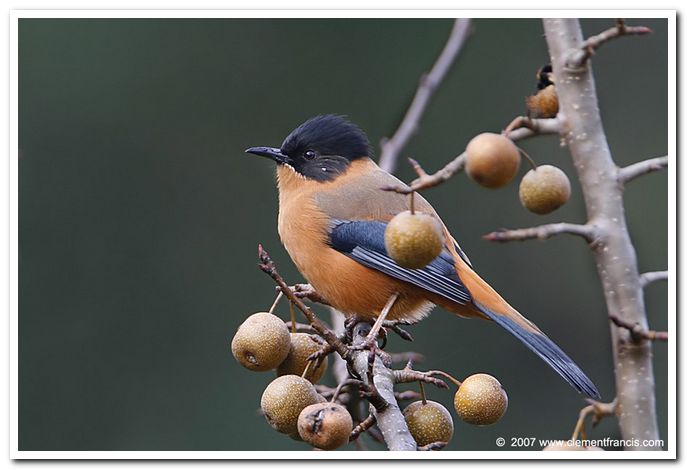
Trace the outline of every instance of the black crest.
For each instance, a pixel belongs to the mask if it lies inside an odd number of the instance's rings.
[[[281,153],[289,157],[288,164],[305,177],[321,181],[328,181],[333,179],[339,174],[345,171],[351,161],[372,155],[368,138],[360,128],[343,117],[338,115],[321,115],[310,119],[298,127],[287,136],[281,147]]]

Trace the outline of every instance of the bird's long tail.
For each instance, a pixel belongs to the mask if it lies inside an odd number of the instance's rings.
[[[480,314],[494,321],[516,337],[526,346],[541,358],[570,384],[574,388],[592,398],[600,398],[597,388],[581,369],[550,339],[533,323],[524,317],[504,300],[493,288],[482,279],[456,254],[456,267],[458,276],[469,292],[472,298],[473,308]],[[465,307],[443,305],[448,309],[459,314],[465,314]]]

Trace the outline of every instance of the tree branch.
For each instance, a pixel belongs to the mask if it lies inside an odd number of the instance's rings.
[[[510,230],[502,230],[489,233],[483,236],[484,239],[497,242],[520,241],[533,239],[544,240],[556,235],[563,234],[567,234],[576,235],[582,237],[590,243],[594,242],[597,237],[596,230],[594,226],[583,224],[561,223],[555,223],[529,228]]]
[[[368,386],[372,385],[380,396],[387,403],[383,410],[371,403],[370,412],[375,418],[389,450],[416,450],[417,444],[410,433],[406,422],[394,395],[394,372],[385,366],[383,362],[376,354],[372,354],[372,368],[374,372],[371,383],[368,374],[370,364],[368,351],[354,351],[353,356],[353,367],[356,372],[365,382]],[[359,347],[364,344],[371,327],[368,323],[360,322],[355,327],[353,333],[353,348]]]
[[[436,172],[431,174],[426,173],[419,163],[413,159],[409,159],[412,166],[418,177],[409,185],[383,187],[384,190],[397,192],[403,194],[408,194],[414,191],[418,191],[428,189],[436,186],[446,181],[464,169],[467,153],[463,152],[448,163],[442,168]],[[541,134],[555,134],[559,133],[560,123],[558,119],[531,119],[520,117],[513,121],[504,133],[504,135],[514,141],[523,140]]]
[[[655,271],[653,272],[648,272],[641,274],[640,279],[640,283],[642,287],[645,287],[651,283],[664,280],[668,280],[668,271]]]
[[[623,168],[618,171],[618,180],[624,184],[640,176],[667,168],[668,164],[668,156],[664,156],[662,157],[658,157],[638,162]]]
[[[356,440],[361,434],[376,424],[376,419],[374,415],[370,414],[367,418],[359,423],[352,431],[349,438],[349,442]]]
[[[622,186],[618,184],[618,170],[613,160],[601,120],[594,79],[590,67],[582,67],[593,49],[611,37],[628,33],[624,24],[616,25],[617,31],[584,41],[578,19],[543,19],[546,39],[551,57],[561,115],[566,119],[561,137],[565,138],[579,178],[587,212],[587,218],[598,227],[599,237],[592,245],[598,273],[603,286],[608,314],[616,316],[625,322],[647,329],[643,292],[640,283],[635,249],[629,236],[623,203]],[[651,341],[633,342],[627,329],[611,328],[618,407],[618,421],[622,436],[629,444],[626,448],[630,450],[646,449],[641,442],[658,442],[659,436],[655,405],[653,363]],[[571,51],[583,51],[575,58],[571,58]],[[655,445],[649,449],[660,450],[660,446]]]
[[[585,40],[568,58],[565,64],[568,68],[574,69],[583,67],[594,54],[599,47],[605,43],[619,37],[633,35],[644,35],[653,32],[650,28],[642,26],[626,26],[624,19],[618,19],[615,26]]]
[[[589,404],[580,411],[571,439],[573,441],[577,441],[579,436],[583,440],[587,439],[585,428],[585,419],[589,414],[593,414],[592,423],[593,427],[597,425],[605,416],[609,416],[615,414],[617,410],[617,399],[615,399],[609,403],[604,403],[589,399],[585,399]]]
[[[668,333],[659,331],[644,329],[637,323],[633,324],[624,320],[623,320],[616,315],[609,315],[609,319],[618,327],[628,330],[633,341],[638,343],[644,340],[655,341],[653,340],[668,341]]]
[[[324,340],[335,349],[342,358],[350,358],[350,350],[343,342],[316,317],[309,307],[304,304],[301,299],[297,297],[281,276],[277,271],[268,253],[263,248],[260,244],[258,250],[260,262],[259,266],[261,270],[270,276],[280,288],[283,293],[307,318],[311,325]]]
[[[434,93],[444,79],[463,46],[470,33],[470,19],[458,18],[455,22],[446,44],[429,73],[422,76],[417,90],[412,102],[405,115],[400,125],[392,137],[382,142],[379,166],[389,173],[393,173],[397,164],[398,157],[416,131],[427,107]]]

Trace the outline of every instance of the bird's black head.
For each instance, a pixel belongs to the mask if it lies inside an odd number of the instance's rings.
[[[536,76],[538,82],[536,87],[540,90],[545,88],[550,85],[554,84],[554,77],[552,67],[549,63],[540,68],[537,73]]]
[[[287,165],[295,171],[306,178],[318,181],[331,181],[346,170],[352,161],[361,158],[371,156],[370,144],[366,135],[361,129],[340,115],[321,115],[310,119],[299,126],[288,135],[279,149],[267,147],[251,147],[245,152],[271,158],[281,165]]]

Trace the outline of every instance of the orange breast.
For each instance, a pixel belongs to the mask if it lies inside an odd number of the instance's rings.
[[[330,218],[315,203],[315,194],[323,189],[322,183],[303,180],[286,167],[278,169],[280,191],[279,234],[286,249],[299,270],[310,284],[337,309],[348,315],[355,314],[367,318],[377,317],[392,294],[398,293],[399,297],[389,314],[388,319],[419,320],[427,314],[433,305],[427,298],[423,290],[361,265],[328,246]]]

